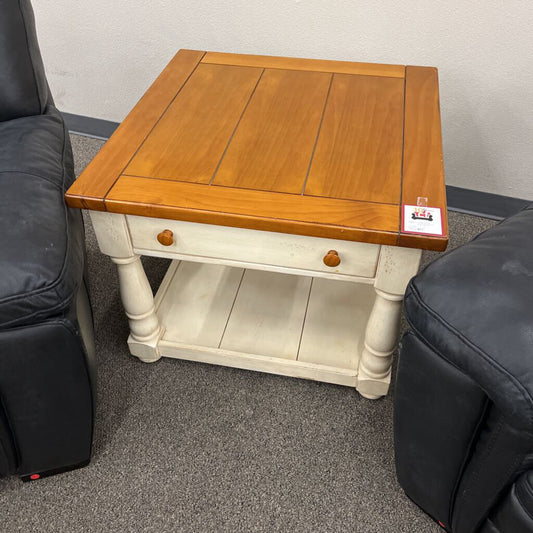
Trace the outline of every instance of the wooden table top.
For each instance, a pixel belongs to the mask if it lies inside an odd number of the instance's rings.
[[[307,235],[437,250],[445,250],[448,239],[437,73],[436,68],[246,55],[180,50],[66,194],[67,204],[79,208]],[[413,234],[403,230],[403,205],[420,205],[419,197],[427,199],[427,206],[442,210],[442,235]]]

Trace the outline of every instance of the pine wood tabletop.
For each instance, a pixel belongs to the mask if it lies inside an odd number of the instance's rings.
[[[297,234],[444,251],[448,241],[448,234],[437,72],[436,68],[276,57],[180,50],[66,194],[67,204],[79,208]],[[405,205],[440,209],[442,220],[440,233],[409,228]]]

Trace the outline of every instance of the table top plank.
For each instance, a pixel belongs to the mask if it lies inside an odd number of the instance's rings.
[[[446,196],[443,161],[438,79],[437,68],[407,66],[406,73],[404,151],[402,189],[402,205],[417,205],[418,197],[427,198],[427,207],[437,207],[441,209],[444,236],[438,237],[401,233],[399,241],[400,246],[417,247],[440,250],[445,249],[448,241],[448,230]]]
[[[74,207],[286,233],[439,250],[447,248],[448,236],[437,71],[432,68],[228,54],[183,50],[177,54],[66,194],[67,203]],[[427,206],[442,209],[443,235],[410,234],[403,230],[403,205],[416,205],[419,197],[428,198]],[[415,215],[410,227],[423,228]]]
[[[245,112],[214,178],[213,184],[226,186],[300,194],[304,185],[324,108],[332,75],[328,73],[266,69]]]
[[[352,74],[404,78],[406,68],[402,65],[397,65],[329,60],[307,59],[289,57],[258,55],[237,54],[216,52],[207,52],[202,60],[203,63],[207,63],[229,65],[236,65],[267,68],[271,69],[275,68],[289,70],[297,70]]]
[[[223,225],[366,242],[381,242],[385,240],[387,244],[396,244],[398,235],[398,206],[287,194],[238,188],[222,187],[130,176],[121,176],[106,198],[106,209],[112,212]]]
[[[229,67],[207,64],[200,64],[131,161],[125,170],[126,174],[200,183],[209,183],[214,175],[220,160],[262,74],[262,69],[250,67]]]
[[[199,63],[204,54],[202,51],[180,50],[173,58],[106,143],[83,173],[82,178],[75,181],[68,191],[67,198],[69,206],[97,210],[105,210],[104,198],[129,161],[163,113],[176,94],[186,82]]]
[[[387,203],[399,204],[402,166],[403,130],[404,80],[396,78],[335,74],[333,80],[322,125],[305,190],[305,195],[311,195]]]

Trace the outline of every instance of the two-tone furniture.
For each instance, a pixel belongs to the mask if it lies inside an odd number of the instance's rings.
[[[100,247],[118,266],[122,301],[132,329],[128,342],[131,353],[148,362],[167,356],[355,386],[368,399],[386,395],[390,380],[391,356],[397,340],[401,303],[407,282],[417,271],[422,249],[443,250],[447,244],[446,202],[443,172],[437,72],[432,68],[258,56],[180,50],[69,191],[66,199],[71,206],[90,210]],[[154,299],[139,258],[145,254],[174,260]]]

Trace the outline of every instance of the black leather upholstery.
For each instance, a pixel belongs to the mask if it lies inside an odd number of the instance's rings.
[[[71,304],[83,273],[84,255],[84,243],[80,236],[82,232],[81,212],[67,209],[63,196],[73,177],[72,155],[68,134],[59,113],[51,106],[47,114],[0,123],[0,211],[3,220],[12,222],[3,224],[0,234],[0,249],[4,251],[0,257],[0,328],[29,323],[52,314],[61,312]]]
[[[402,354],[399,361],[399,376],[395,396],[395,435],[398,479],[407,494],[423,509],[443,524],[448,524],[453,507],[453,499],[467,454],[471,445],[472,435],[475,434],[486,407],[486,395],[468,376],[439,356],[412,332],[402,338]],[[453,389],[453,396],[447,393]]]
[[[53,103],[50,95],[36,36],[33,12],[29,0],[0,0],[0,122],[24,116],[42,115],[49,104]]]
[[[0,0],[0,475],[17,474],[26,479],[33,475],[46,475],[86,464],[90,458],[93,423],[95,372],[91,311],[84,280],[84,234],[81,211],[66,208],[64,193],[74,178],[72,152],[66,127],[50,96],[38,48],[31,6],[26,0]]]
[[[405,308],[411,331],[402,340],[395,401],[395,434],[398,478],[408,495],[449,530],[460,533],[482,531],[514,532],[511,515],[517,507],[512,502],[504,505],[505,493],[511,494],[520,474],[533,466],[533,205],[462,246],[438,259],[412,280],[406,293]],[[524,504],[521,513],[533,513],[533,498]],[[533,531],[533,522],[529,522],[524,531]]]
[[[529,471],[521,475],[518,479],[512,486],[501,502],[484,524],[481,533],[496,533],[507,531],[514,533],[528,533],[533,531],[533,516],[531,511],[533,508],[533,471]]]
[[[4,402],[3,407],[9,415],[9,428],[16,442],[17,472],[21,475],[43,472],[81,463],[89,459],[92,434],[92,392],[89,383],[88,366],[80,346],[79,332],[75,324],[68,320],[53,318],[34,325],[12,328],[0,334],[0,388]]]

